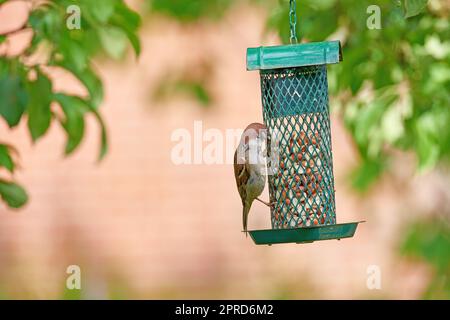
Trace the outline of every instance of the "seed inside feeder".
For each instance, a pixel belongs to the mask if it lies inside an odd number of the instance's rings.
[[[279,172],[274,177],[272,183],[274,186],[281,187],[282,191],[276,192],[276,197],[278,201],[275,219],[279,220],[280,216],[284,218],[285,222],[290,221],[287,225],[283,222],[283,226],[293,227],[316,225],[325,223],[325,217],[321,215],[324,210],[322,202],[323,194],[323,189],[320,185],[322,181],[322,175],[318,172],[324,168],[321,168],[323,155],[319,147],[322,142],[320,136],[319,132],[311,130],[307,131],[301,130],[298,132],[292,132],[291,136],[287,142],[281,138],[279,149]],[[305,115],[298,120],[294,115],[294,122],[310,122],[311,115]],[[298,211],[306,211],[307,215],[300,215]]]

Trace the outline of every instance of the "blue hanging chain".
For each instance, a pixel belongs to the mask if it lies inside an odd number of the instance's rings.
[[[290,21],[290,43],[293,44],[297,44],[298,42],[297,36],[296,33],[297,15],[296,12],[296,0],[290,0],[289,23]]]

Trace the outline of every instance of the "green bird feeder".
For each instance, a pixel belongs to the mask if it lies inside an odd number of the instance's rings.
[[[267,148],[269,153],[268,170],[268,182],[271,207],[271,219],[272,229],[248,231],[256,244],[303,243],[321,240],[348,238],[354,235],[359,222],[338,224],[336,218],[330,120],[328,98],[327,65],[339,63],[342,59],[342,52],[340,42],[336,41],[296,44],[295,27],[296,22],[295,1],[291,1],[290,21],[291,27],[291,45],[251,48],[247,48],[247,70],[259,70],[260,74],[263,114],[264,122],[268,130],[269,139]]]

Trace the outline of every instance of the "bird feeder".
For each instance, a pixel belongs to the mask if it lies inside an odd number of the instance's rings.
[[[338,239],[352,237],[356,230],[358,223],[350,223],[338,224],[336,218],[335,196],[328,96],[327,65],[338,63],[343,60],[340,41],[323,42],[252,48],[247,48],[247,70],[260,70],[263,117],[271,141],[267,147],[269,151],[268,172],[268,182],[271,207],[271,219],[272,229],[248,231],[256,244],[297,243],[311,242],[319,240]]]

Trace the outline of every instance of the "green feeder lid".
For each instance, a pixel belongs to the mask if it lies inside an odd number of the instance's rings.
[[[340,41],[329,41],[325,42],[306,43],[291,45],[274,46],[251,48],[247,48],[247,71],[285,68],[308,66],[339,63],[342,59],[342,51]]]

